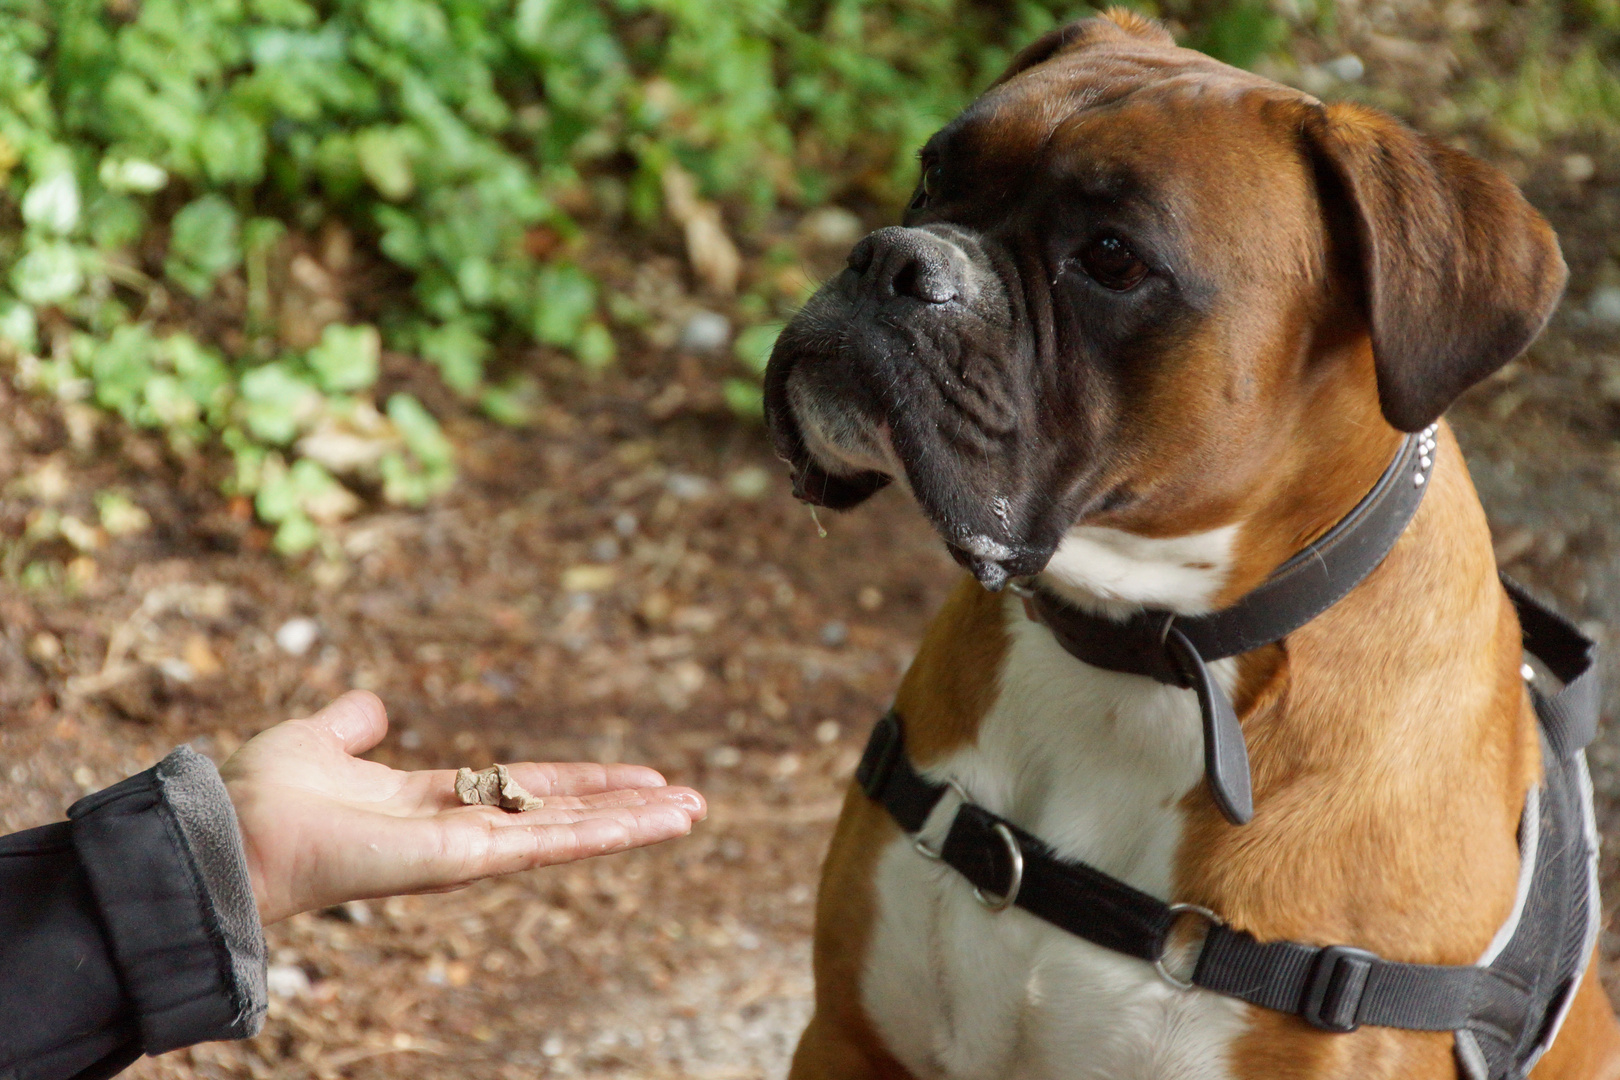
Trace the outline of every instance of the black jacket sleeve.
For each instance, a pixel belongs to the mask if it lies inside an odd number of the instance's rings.
[[[234,811],[218,773],[207,759],[182,746],[153,768],[81,800],[69,809],[70,820],[0,838],[0,1080],[98,1080],[115,1075],[142,1053],[156,1054],[201,1041],[250,1037],[261,1027],[266,1007],[265,948]]]

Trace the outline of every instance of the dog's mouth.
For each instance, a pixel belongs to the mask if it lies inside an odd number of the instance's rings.
[[[794,365],[774,354],[766,374],[764,391],[767,425],[777,456],[790,466],[794,497],[813,506],[842,510],[854,507],[891,483],[893,475],[883,470],[855,465],[830,452],[835,445],[831,437],[823,433],[821,426],[812,420],[808,426],[800,424],[792,399],[797,396],[788,384]],[[810,441],[815,442],[822,455],[812,452]]]
[[[775,449],[791,470],[794,496],[814,506],[838,510],[850,509],[898,479],[944,539],[951,556],[991,591],[1000,590],[1009,579],[1037,574],[1049,561],[1061,536],[1058,529],[1047,543],[1030,543],[1029,499],[983,491],[983,481],[937,438],[937,425],[916,410],[882,409],[794,378],[794,357],[780,352],[772,358],[766,381],[767,421]]]

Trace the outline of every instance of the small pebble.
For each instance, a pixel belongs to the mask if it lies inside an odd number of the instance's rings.
[[[1360,80],[1365,73],[1365,65],[1359,56],[1353,53],[1347,53],[1322,64],[1322,69],[1335,78],[1345,82],[1354,82]]]
[[[516,694],[517,686],[513,679],[500,671],[489,670],[480,674],[480,681],[495,692],[503,699],[510,699]]]
[[[725,316],[712,311],[698,310],[687,319],[680,332],[678,343],[680,350],[696,353],[716,353],[725,347],[731,336],[731,323]]]
[[[741,751],[736,747],[723,745],[711,749],[706,755],[706,761],[709,766],[716,768],[727,769],[736,767],[742,760]]]
[[[725,486],[732,495],[747,500],[755,500],[766,494],[770,485],[770,475],[764,468],[753,465],[737,469],[727,476]]]
[[[818,724],[815,730],[816,741],[821,744],[826,745],[836,742],[841,733],[841,726],[838,721],[829,719]]]
[[[820,632],[820,638],[823,644],[829,647],[840,647],[848,641],[848,628],[843,622],[834,620],[824,624]]]
[[[800,234],[817,247],[836,248],[852,245],[865,231],[859,216],[844,208],[836,206],[827,206],[815,210],[805,215],[800,224]]]
[[[1567,155],[1563,160],[1562,165],[1564,177],[1568,182],[1576,184],[1584,183],[1592,179],[1596,173],[1596,165],[1592,157],[1583,153],[1575,153]]]
[[[357,925],[364,926],[369,925],[372,921],[372,915],[369,907],[364,900],[353,900],[342,903],[331,911]]]
[[[418,750],[424,745],[424,739],[422,733],[415,729],[407,729],[400,736],[400,745],[407,750]]]
[[[665,482],[666,489],[670,494],[683,501],[694,501],[708,496],[714,489],[714,483],[705,477],[687,473],[672,473]]]
[[[613,530],[622,538],[627,539],[636,534],[639,524],[636,515],[625,510],[616,515],[613,520]]]
[[[616,561],[620,554],[620,546],[617,539],[613,537],[604,537],[594,541],[590,549],[590,556],[595,561],[604,563]]]
[[[307,653],[319,637],[320,629],[315,620],[305,617],[297,617],[287,621],[280,626],[275,633],[275,641],[281,650],[291,656],[300,657]]]
[[[301,967],[293,964],[271,964],[266,971],[266,983],[269,994],[274,997],[283,998],[303,997],[310,992],[311,987],[308,977]]]
[[[1594,290],[1589,296],[1587,304],[1588,316],[1593,322],[1605,327],[1620,327],[1620,285],[1604,285]]]

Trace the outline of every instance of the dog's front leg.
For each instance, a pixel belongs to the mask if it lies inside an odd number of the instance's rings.
[[[914,1080],[914,1076],[889,1053],[878,1039],[863,1006],[861,981],[874,910],[874,874],[877,855],[894,840],[898,830],[890,818],[851,784],[823,870],[818,899],[814,963],[816,987],[816,1011],[797,1047],[788,1080]]]

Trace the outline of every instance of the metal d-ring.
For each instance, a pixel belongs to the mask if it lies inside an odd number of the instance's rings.
[[[1015,902],[1022,884],[1024,869],[1024,859],[1020,844],[1007,823],[997,821],[991,827],[993,832],[1000,837],[1006,846],[1011,866],[1010,880],[1005,893],[998,898],[987,894],[976,885],[973,890],[975,898],[989,910],[998,913],[1012,906]]]
[[[943,861],[944,857],[942,851],[928,846],[924,841],[919,830],[918,835],[912,840],[912,845],[915,850],[926,858],[933,861]],[[949,789],[957,795],[960,804],[968,804],[970,800],[963,786],[956,779],[947,779],[946,783]]]
[[[1198,955],[1194,957],[1189,970],[1195,972],[1203,950],[1207,945],[1209,935],[1216,929],[1226,925],[1225,920],[1209,909],[1196,904],[1176,903],[1169,906],[1172,927],[1179,916],[1183,914],[1195,915],[1204,920],[1207,925],[1204,935],[1198,946]],[[1179,990],[1185,991],[1193,989],[1195,984],[1190,976],[1184,980],[1172,974],[1165,965],[1165,949],[1161,948],[1159,955],[1153,961],[1154,970],[1165,982]]]

